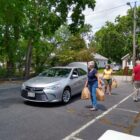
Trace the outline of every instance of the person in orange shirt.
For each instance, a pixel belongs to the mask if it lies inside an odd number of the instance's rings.
[[[107,89],[109,86],[109,95],[111,95],[112,87],[112,70],[109,64],[107,64],[103,73],[103,77],[105,85],[105,93],[107,93]]]

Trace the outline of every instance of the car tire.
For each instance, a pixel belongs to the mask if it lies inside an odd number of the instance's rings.
[[[67,89],[64,89],[62,96],[62,101],[65,105],[66,104],[70,101],[71,97],[71,92],[69,88],[65,88]]]

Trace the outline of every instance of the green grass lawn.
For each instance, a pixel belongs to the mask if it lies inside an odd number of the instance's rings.
[[[98,69],[98,73],[103,73],[104,69]]]
[[[121,75],[119,76],[124,75],[123,72],[122,68],[121,70],[117,71],[113,71],[113,75]],[[105,69],[99,69],[98,72],[100,74],[102,74],[104,70]],[[132,70],[128,70],[128,76],[131,76],[132,74]]]

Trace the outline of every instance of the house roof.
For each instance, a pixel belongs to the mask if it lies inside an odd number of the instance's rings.
[[[96,53],[94,54],[93,55],[96,60],[107,60],[109,59],[97,53]]]
[[[128,54],[127,54],[120,59],[122,60],[130,58],[129,52]]]

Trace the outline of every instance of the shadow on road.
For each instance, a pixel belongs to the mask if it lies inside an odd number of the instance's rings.
[[[112,92],[112,96],[113,95],[117,96],[120,95],[120,93]]]
[[[97,106],[98,110],[105,111],[108,109],[102,104],[97,103],[99,104]],[[91,108],[92,106],[93,105],[89,105],[85,106],[85,108]]]
[[[99,104],[97,105],[98,109],[99,110],[106,111],[107,109],[103,104]]]

